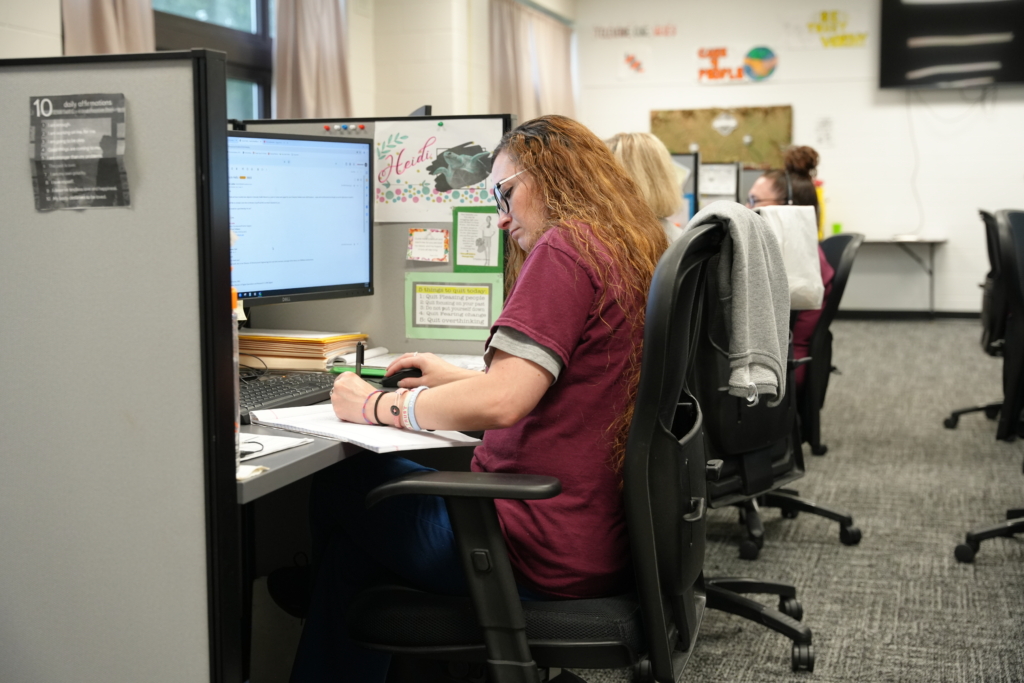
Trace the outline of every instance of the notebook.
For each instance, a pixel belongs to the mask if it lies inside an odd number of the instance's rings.
[[[311,406],[251,411],[250,416],[252,423],[299,433],[347,442],[378,453],[471,445],[479,443],[479,439],[453,431],[417,432],[382,426],[348,423],[337,419],[330,404],[320,404]]]

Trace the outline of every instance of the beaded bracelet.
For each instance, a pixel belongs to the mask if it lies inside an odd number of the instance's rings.
[[[411,390],[408,402],[408,416],[411,428],[415,431],[424,431],[419,425],[415,415],[415,405],[419,394],[430,387],[425,386],[421,386]]]
[[[368,419],[365,415],[365,410],[370,400],[376,392],[371,392],[366,398],[362,407],[361,412],[361,416],[365,423],[371,425],[375,423]]]

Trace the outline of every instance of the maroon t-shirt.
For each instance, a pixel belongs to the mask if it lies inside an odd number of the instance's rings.
[[[475,471],[541,474],[560,478],[563,492],[552,499],[532,501],[499,500],[495,502],[508,545],[511,562],[520,582],[551,597],[582,598],[609,595],[624,590],[630,561],[619,477],[614,468],[611,425],[622,410],[626,399],[624,376],[634,341],[642,342],[642,331],[631,335],[622,309],[609,293],[601,303],[607,287],[556,226],[542,236],[528,256],[491,334],[500,326],[514,328],[558,354],[565,367],[532,412],[511,428],[487,431],[481,446],[477,447],[472,466]]]
[[[799,311],[796,316],[792,331],[793,337],[792,341],[795,359],[806,358],[809,354],[810,340],[821,316],[831,291],[832,281],[834,277],[834,270],[827,260],[823,251],[819,245],[819,259],[824,291],[823,302],[819,309]],[[798,391],[802,387],[806,373],[806,365],[799,365],[795,371],[795,378]]]

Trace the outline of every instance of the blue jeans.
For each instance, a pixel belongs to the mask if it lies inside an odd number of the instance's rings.
[[[412,472],[430,470],[396,455],[362,452],[314,475],[311,496],[311,522],[315,576],[311,602],[291,675],[292,683],[346,682],[361,683],[384,683],[391,656],[361,647],[348,638],[345,613],[359,591],[391,575],[403,583],[430,592],[451,595],[468,595],[468,591],[448,513],[442,497],[417,495],[391,497],[366,510],[364,500],[367,492],[386,482]],[[524,598],[544,599],[523,589],[519,591]]]

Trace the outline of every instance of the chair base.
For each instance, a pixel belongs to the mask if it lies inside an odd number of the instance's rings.
[[[1016,508],[1007,510],[1006,521],[980,528],[967,532],[965,542],[957,546],[954,553],[957,560],[962,563],[972,563],[980,547],[981,541],[999,537],[1011,537],[1020,533],[1024,533],[1024,508]]]
[[[958,409],[953,411],[948,417],[944,419],[943,424],[947,429],[955,429],[958,425],[959,418],[963,415],[976,412],[983,412],[988,420],[996,420],[1003,406],[1003,402],[1000,402]]]
[[[840,541],[845,545],[855,545],[859,543],[863,534],[854,524],[854,520],[849,514],[829,508],[799,497],[799,493],[791,489],[779,489],[746,501],[738,505],[740,512],[740,520],[747,528],[748,538],[740,543],[740,558],[751,560],[757,559],[764,542],[764,529],[759,507],[770,507],[779,508],[784,518],[793,519],[801,512],[805,512],[838,522],[840,526]]]
[[[792,653],[791,664],[793,672],[803,670],[814,672],[814,655],[811,629],[802,623],[803,609],[796,597],[796,588],[789,585],[743,578],[722,578],[705,579],[704,583],[707,599],[706,608],[727,612],[760,624],[792,640]],[[748,594],[763,594],[779,596],[779,609],[774,609],[744,596]]]

